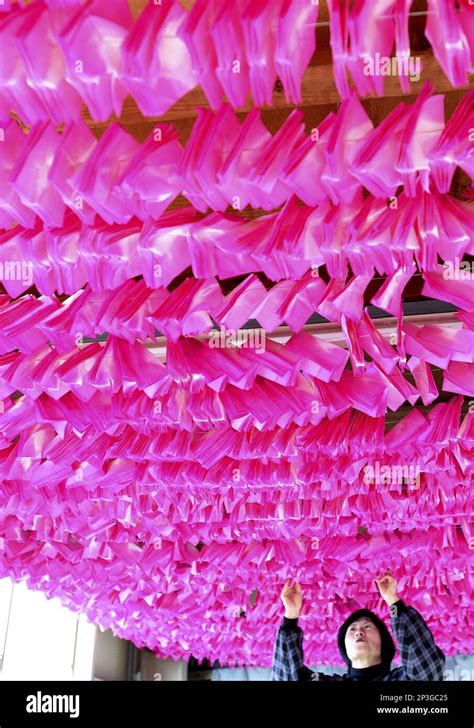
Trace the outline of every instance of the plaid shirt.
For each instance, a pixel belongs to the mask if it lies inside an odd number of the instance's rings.
[[[435,642],[432,634],[420,613],[414,607],[405,605],[404,601],[400,600],[391,606],[391,625],[398,644],[402,665],[374,678],[379,681],[409,681],[424,680],[439,681],[443,680],[443,670],[445,662],[445,656]],[[328,675],[313,671],[303,664],[303,632],[296,619],[292,620],[284,618],[283,623],[278,629],[274,649],[271,679],[279,681],[316,680],[321,681],[356,680],[360,679],[347,673],[343,675]]]

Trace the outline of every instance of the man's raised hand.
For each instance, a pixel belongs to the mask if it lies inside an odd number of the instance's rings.
[[[389,607],[401,598],[397,595],[397,582],[387,569],[383,577],[377,577],[375,578],[380,594],[387,604]]]
[[[302,593],[300,584],[292,581],[291,579],[287,579],[281,593],[281,599],[285,608],[285,617],[292,619],[298,617],[302,606]]]

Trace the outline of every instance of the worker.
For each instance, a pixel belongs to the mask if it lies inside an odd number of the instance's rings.
[[[381,596],[390,608],[392,630],[396,638],[401,660],[401,666],[391,669],[391,665],[396,649],[392,636],[383,621],[369,609],[359,609],[348,616],[338,631],[338,649],[349,670],[343,675],[315,672],[304,665],[303,646],[303,631],[297,623],[303,601],[301,584],[287,580],[280,595],[285,609],[283,621],[278,630],[274,648],[272,671],[272,680],[285,681],[310,680],[395,681],[408,681],[421,680],[442,681],[445,655],[436,644],[433,636],[422,616],[413,606],[409,606],[398,596],[396,579],[387,570],[384,576],[374,579]]]

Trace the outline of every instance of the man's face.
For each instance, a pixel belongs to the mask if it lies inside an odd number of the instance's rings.
[[[369,618],[361,618],[350,624],[345,636],[345,646],[348,657],[352,662],[358,658],[371,658],[374,660],[381,657],[381,636],[379,630]]]

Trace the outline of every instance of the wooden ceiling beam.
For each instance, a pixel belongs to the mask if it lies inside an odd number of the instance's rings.
[[[373,111],[379,107],[381,111],[377,118],[382,118],[382,109],[385,114],[387,108],[394,106],[401,101],[409,102],[414,100],[426,81],[432,83],[436,93],[445,93],[447,98],[451,97],[450,106],[454,107],[467,89],[474,88],[474,76],[471,77],[469,85],[466,89],[453,89],[449,82],[440,69],[431,49],[420,54],[423,69],[420,81],[411,83],[412,93],[407,95],[402,92],[398,78],[387,76],[385,80],[385,92],[383,97],[368,97],[361,100]],[[144,117],[131,97],[126,98],[118,121],[124,128],[129,129],[137,125],[152,129],[154,123],[171,121],[185,123],[196,118],[196,107],[211,108],[201,87],[197,87],[177,101],[165,114],[158,117]],[[328,49],[325,53],[325,62],[318,65],[307,67],[302,84],[302,104],[296,108],[324,107],[321,119],[326,115],[328,108],[332,110],[342,102],[334,82],[331,56]],[[262,113],[268,110],[274,115],[284,111],[287,115],[295,106],[286,102],[283,91],[277,90],[279,84],[275,86],[271,107],[263,107]],[[100,137],[115,116],[105,122],[97,122],[92,119],[88,111],[84,108],[83,116],[93,131]],[[238,113],[247,113],[253,108],[250,98],[244,108]],[[320,115],[315,111],[315,117]]]

